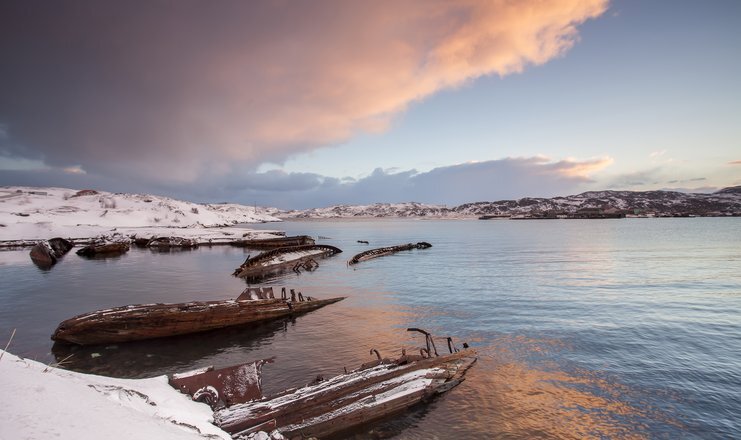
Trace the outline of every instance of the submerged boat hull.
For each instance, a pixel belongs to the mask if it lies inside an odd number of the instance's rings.
[[[291,271],[298,271],[302,266],[305,270],[308,263],[318,264],[313,260],[321,258],[325,258],[343,252],[337,247],[326,245],[303,245],[301,246],[295,246],[283,247],[264,252],[254,257],[248,259],[234,271],[233,275],[252,281],[256,281],[271,275]]]
[[[476,361],[476,352],[472,349],[466,349],[446,355],[409,360],[417,356],[405,356],[395,361],[380,361],[376,364],[295,390],[290,390],[272,397],[235,405],[216,411],[214,415],[215,423],[236,438],[244,438],[257,431],[270,432],[277,428],[287,439],[296,436],[320,438],[354,428],[362,424],[399,413],[410,407],[451,389],[462,381],[466,372]]]
[[[255,323],[314,310],[329,304],[341,301],[345,297],[338,297],[321,300],[308,298],[304,301],[293,301],[281,299],[237,300],[195,302],[172,304],[158,304],[132,305],[102,310],[74,317],[60,323],[51,338],[55,341],[84,345],[106,344],[166,337],[200,332],[233,326]]]
[[[348,261],[348,265],[354,265],[361,262],[376,258],[393,254],[398,252],[416,249],[426,249],[432,247],[432,245],[426,242],[420,242],[416,243],[411,243],[368,250],[355,255]]]

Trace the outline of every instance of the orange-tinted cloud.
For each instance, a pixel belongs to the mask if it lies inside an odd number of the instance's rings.
[[[612,164],[615,161],[610,157],[606,157],[602,158],[597,158],[584,161],[579,161],[575,159],[567,159],[551,164],[545,163],[543,164],[553,171],[565,177],[578,178],[586,180],[589,180],[589,176],[593,173],[601,170]]]
[[[736,161],[731,161],[727,163],[730,165],[741,165],[741,160],[734,160]]]
[[[607,0],[515,1],[410,1],[398,2],[225,2],[214,5],[200,2],[154,3],[98,2],[79,4],[63,2],[39,6],[25,2],[9,3],[0,14],[0,56],[10,60],[0,84],[0,124],[4,132],[0,147],[13,157],[41,158],[56,167],[78,166],[91,173],[117,174],[164,181],[189,182],[207,173],[225,173],[234,166],[254,166],[266,160],[280,161],[292,154],[347,140],[357,133],[385,131],[396,114],[440,90],[456,87],[486,75],[507,75],[561,56],[578,40],[577,25],[606,11]]]

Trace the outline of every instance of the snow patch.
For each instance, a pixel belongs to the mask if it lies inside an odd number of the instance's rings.
[[[144,438],[163,440],[205,439],[231,439],[228,434],[212,424],[212,412],[208,405],[192,401],[188,396],[180,393],[169,385],[165,375],[147,379],[118,379],[72,372],[47,366],[38,362],[20,358],[0,349],[0,387],[12,398],[3,403],[0,439],[30,439],[71,438],[82,440],[124,440]]]
[[[136,234],[140,236],[165,235],[188,237],[211,235],[211,239],[227,236],[224,230],[204,232],[205,228],[224,227],[242,223],[276,222],[281,220],[267,213],[267,209],[233,204],[199,204],[152,195],[98,192],[92,193],[60,188],[0,187],[0,224],[5,225],[0,230],[0,240],[23,240],[46,239],[56,236],[75,238],[109,234],[113,231],[127,235]],[[163,228],[168,228],[166,233],[161,232]]]

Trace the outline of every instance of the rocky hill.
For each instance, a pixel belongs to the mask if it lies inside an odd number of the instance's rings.
[[[415,203],[403,203],[395,204],[381,203],[370,205],[341,205],[297,211],[271,211],[272,215],[283,218],[339,218],[362,217],[425,217],[454,218],[487,216],[496,217],[531,217],[538,218],[557,215],[572,216],[583,210],[593,210],[630,216],[741,216],[741,185],[722,189],[712,194],[694,193],[685,193],[670,191],[592,191],[570,196],[549,198],[524,198],[516,200],[508,200],[468,203],[453,207]]]
[[[378,203],[370,205],[337,205],[325,208],[315,208],[304,210],[280,211],[281,210],[270,211],[271,215],[282,218],[340,218],[363,217],[421,217],[425,216],[446,217],[451,215],[451,210],[441,205],[431,205],[412,202],[395,204],[385,203]]]

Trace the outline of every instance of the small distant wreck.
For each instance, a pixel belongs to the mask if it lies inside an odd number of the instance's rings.
[[[328,245],[307,245],[283,247],[264,252],[254,257],[249,258],[233,272],[233,275],[251,281],[259,280],[270,275],[291,271],[298,272],[302,269],[307,270],[314,270],[318,265],[316,259],[329,257],[342,252],[342,250],[336,247]]]
[[[373,249],[359,253],[348,261],[348,265],[354,265],[361,262],[402,251],[406,251],[416,249],[426,249],[432,247],[431,243],[423,242],[419,242],[417,243],[410,243],[402,245],[393,246]]]
[[[85,257],[102,257],[117,256],[128,252],[130,248],[130,243],[123,241],[119,241],[111,242],[102,241],[89,244],[76,251],[76,254]]]
[[[36,243],[32,248],[30,252],[30,257],[34,264],[43,269],[51,268],[59,259],[71,250],[74,246],[74,242],[61,238],[52,238],[52,239]]]
[[[61,322],[51,337],[53,341],[84,345],[92,345],[125,342],[174,336],[200,332],[233,326],[249,324],[308,312],[342,300],[344,296],[321,300],[311,297],[291,289],[290,294],[282,287],[281,298],[275,298],[272,287],[268,288],[248,288],[235,300],[211,301],[168,304],[155,304],[131,305],[101,310],[76,316]]]
[[[235,241],[231,243],[232,246],[243,247],[260,250],[265,249],[273,249],[292,246],[314,245],[315,243],[312,237],[305,235],[298,236],[280,237],[264,239],[248,239]]]
[[[370,350],[377,358],[362,365],[358,369],[326,380],[321,377],[303,388],[290,389],[269,397],[262,397],[260,372],[263,365],[273,360],[266,360],[215,370],[208,368],[171,376],[170,384],[181,391],[191,395],[193,399],[209,404],[214,410],[214,423],[237,439],[248,438],[252,433],[278,431],[286,438],[323,437],[343,432],[363,424],[400,413],[412,406],[424,402],[451,389],[462,382],[467,371],[477,360],[477,353],[466,344],[459,350],[448,337],[448,354],[439,355],[430,334],[420,329],[407,329],[425,334],[426,347],[419,350],[419,354],[408,354],[402,349],[401,356],[395,359],[382,358],[378,350]]]

